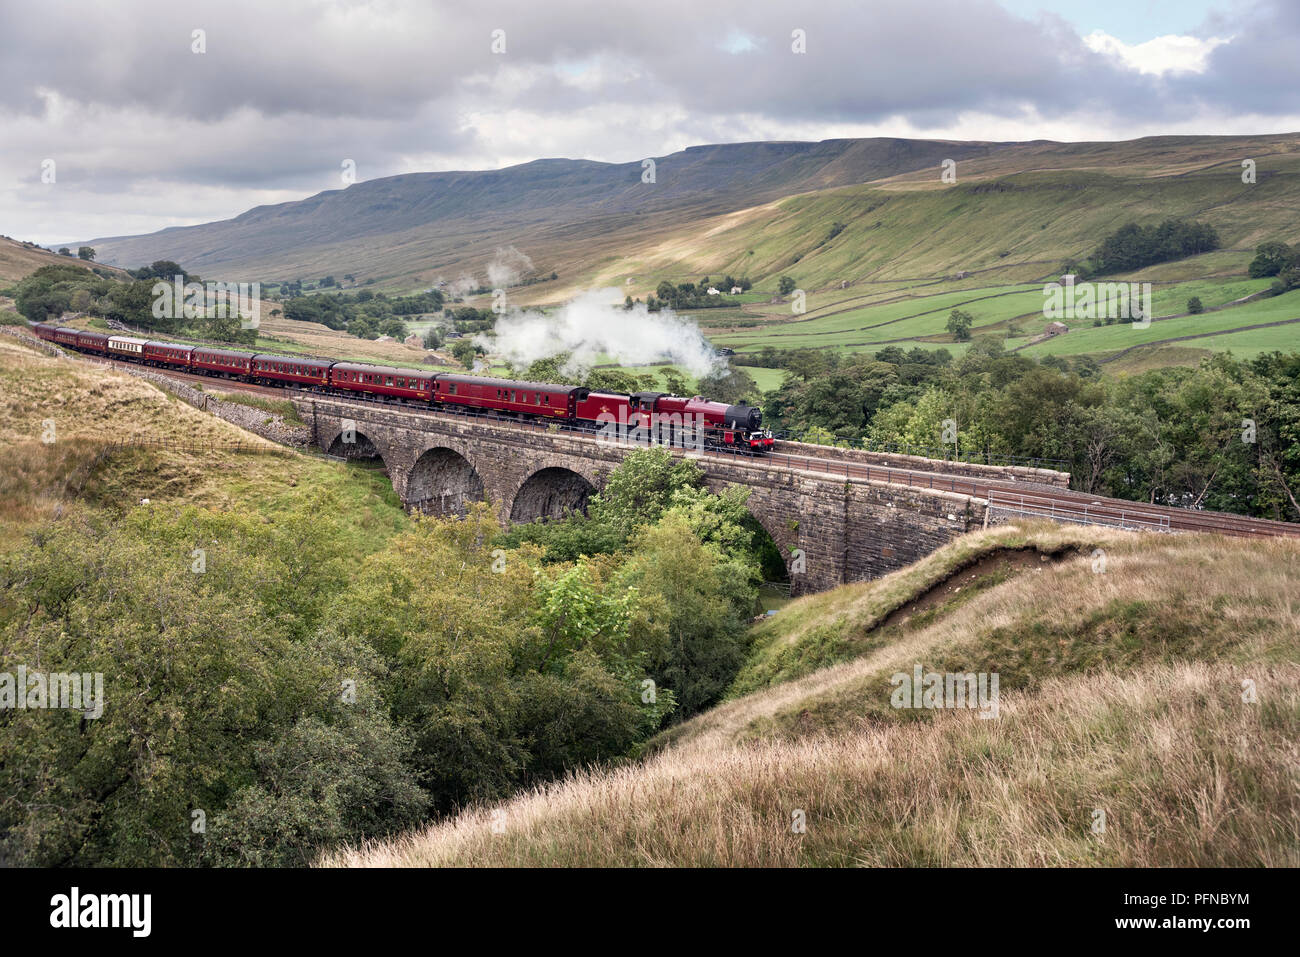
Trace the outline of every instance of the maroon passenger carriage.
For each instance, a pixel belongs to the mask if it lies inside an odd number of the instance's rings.
[[[586,397],[590,390],[581,387],[468,375],[443,373],[436,376],[435,402],[455,406],[466,406],[498,413],[554,419],[575,419],[580,400]]]
[[[284,383],[322,389],[328,387],[331,361],[322,359],[293,357],[267,354],[257,354],[252,357],[250,367],[250,378],[254,381],[270,384]]]
[[[334,362],[329,371],[330,385],[337,391],[354,392],[409,401],[429,402],[432,397],[437,374],[419,370],[377,366],[358,363]]]
[[[191,370],[220,375],[227,378],[248,378],[254,354],[205,346],[195,347],[191,355]]]
[[[191,368],[191,357],[195,347],[191,346],[159,341],[147,341],[144,346],[143,356],[146,364],[167,368],[187,369]]]
[[[98,354],[106,354],[109,336],[103,333],[78,330],[77,335],[77,348]]]

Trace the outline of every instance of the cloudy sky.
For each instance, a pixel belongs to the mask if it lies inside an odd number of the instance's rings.
[[[0,1],[0,233],[49,244],[228,218],[256,205],[286,201],[342,186],[345,160],[361,180],[411,171],[494,168],[552,155],[627,162],[702,143],[885,135],[962,139],[1126,139],[1157,133],[1263,133],[1300,131],[1300,0],[766,0],[557,0],[493,3],[476,0],[120,0]],[[806,53],[794,53],[794,31],[802,31]]]

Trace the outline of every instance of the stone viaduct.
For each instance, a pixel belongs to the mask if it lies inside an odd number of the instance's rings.
[[[398,495],[406,505],[444,516],[462,513],[468,500],[493,502],[503,523],[550,518],[581,508],[630,449],[595,436],[525,424],[408,410],[364,402],[315,397],[294,400],[318,447],[333,455],[381,458]],[[793,594],[820,591],[843,583],[875,578],[913,562],[957,536],[986,523],[986,501],[972,496],[833,475],[834,457],[866,454],[827,449],[827,472],[791,468],[770,459],[708,454],[697,457],[712,491],[734,484],[750,488],[749,508],[785,556]],[[1032,470],[907,459],[904,468],[975,474],[1000,481],[1020,479],[1062,486],[1069,476]]]

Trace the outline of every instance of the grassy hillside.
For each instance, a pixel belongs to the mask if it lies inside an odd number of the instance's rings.
[[[194,505],[220,512],[261,514],[269,519],[318,492],[334,499],[348,520],[360,552],[369,551],[409,523],[387,480],[380,474],[295,454],[192,407],[140,378],[81,362],[49,357],[6,336],[0,338],[0,436],[9,451],[0,467],[0,547],[13,545],[36,524],[53,520],[70,508],[87,507],[119,512],[135,508],[141,499],[148,498],[154,508]],[[106,442],[139,442],[142,446],[105,455],[102,450]],[[264,449],[265,453],[224,451],[232,444]],[[52,419],[55,442],[42,441]]]
[[[1300,862],[1300,804],[1294,788],[1300,720],[1300,626],[1293,609],[1300,578],[1300,548],[1293,542],[1249,542],[1201,536],[1145,536],[1106,530],[1027,525],[971,534],[909,570],[798,600],[758,629],[755,654],[732,699],[662,737],[643,761],[589,771],[495,807],[474,808],[428,830],[326,857],[329,865],[1092,865],[1117,866],[1295,865]],[[971,710],[901,710],[890,707],[891,676],[919,665],[933,671],[996,672],[1000,677],[999,717],[987,721]],[[1092,830],[1099,811],[1105,815],[1104,835]],[[1258,697],[1243,701],[1243,681]],[[805,832],[791,828],[801,811]]]
[[[1294,219],[1299,138],[1288,136],[1161,137],[1118,143],[962,143],[883,139],[703,146],[658,159],[655,184],[641,183],[642,165],[547,159],[500,171],[412,174],[371,181],[297,202],[251,210],[230,221],[92,241],[105,260],[132,266],[166,256],[200,272],[262,279],[317,278],[331,272],[378,279],[384,287],[409,288],[469,271],[480,277],[500,246],[513,245],[532,258],[539,275],[558,270],[561,282],[518,290],[517,301],[559,301],[590,284],[626,285],[642,296],[662,278],[683,279],[728,272],[766,281],[793,269],[806,290],[830,290],[842,283],[944,277],[962,269],[976,273],[984,283],[1033,280],[1052,273],[1063,259],[1086,255],[1101,234],[1134,217],[1205,216],[1241,249],[1271,238],[1296,239]],[[1259,181],[1251,187],[1240,182],[1240,159],[1256,159]],[[956,186],[939,182],[939,164],[948,157],[958,161]],[[848,227],[827,242],[830,224],[839,221]]]
[[[1269,239],[1295,242],[1300,232],[1289,211],[1300,201],[1300,153],[1295,136],[1201,140],[1174,137],[1115,144],[1019,145],[958,165],[958,182],[945,186],[933,169],[867,184],[802,195],[701,223],[691,236],[680,231],[610,265],[599,277],[608,282],[621,275],[647,276],[633,294],[646,294],[661,275],[682,279],[727,273],[761,278],[760,289],[775,290],[775,276],[790,274],[807,294],[807,312],[795,316],[785,298],[700,315],[715,342],[746,352],[769,345],[781,348],[814,346],[850,350],[873,349],[889,343],[955,350],[943,325],[952,307],[972,312],[975,332],[1006,337],[1008,347],[1024,346],[1044,330],[1042,283],[1058,276],[1067,261],[1085,258],[1103,236],[1127,222],[1182,217],[1210,222],[1220,232],[1224,249],[1113,279],[1153,282],[1156,317],[1184,315],[1188,298],[1199,295],[1207,308],[1226,307],[1220,315],[1192,317],[1182,327],[1156,325],[1137,341],[1126,326],[1087,331],[1088,321],[1071,322],[1071,334],[1029,348],[1032,354],[1110,354],[1138,343],[1163,343],[1190,334],[1240,331],[1230,339],[1211,338],[1194,344],[1205,349],[1230,348],[1248,354],[1300,343],[1300,329],[1272,326],[1257,331],[1246,327],[1300,317],[1291,301],[1228,305],[1268,286],[1244,275],[1256,245]],[[1240,182],[1240,161],[1255,157],[1260,175],[1255,185]],[[846,228],[828,239],[830,224],[839,222]]]
[[[0,237],[0,283],[6,284],[19,280],[42,266],[55,265],[68,265],[79,266],[89,269],[93,266],[99,266],[115,274],[120,274],[121,270],[95,263],[87,263],[75,257],[62,256],[44,249],[34,247],[6,237]]]
[[[333,273],[373,277],[400,284],[427,284],[441,274],[453,280],[460,271],[481,272],[500,245],[516,245],[533,257],[542,274],[558,268],[567,279],[601,259],[610,234],[630,239],[650,228],[689,224],[707,215],[809,190],[861,182],[937,164],[946,156],[975,157],[988,151],[989,144],[958,144],[890,139],[769,142],[700,146],[658,158],[654,183],[642,182],[642,161],[614,164],[580,160],[545,159],[500,170],[409,174],[367,181],[295,202],[253,209],[229,221],[168,229],[147,236],[94,239],[103,259],[128,266],[168,257],[197,272],[251,278],[314,278]]]

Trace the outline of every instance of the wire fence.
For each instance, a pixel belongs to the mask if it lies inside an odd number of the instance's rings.
[[[253,454],[290,455],[301,454],[302,450],[268,442],[264,444],[233,442],[217,442],[198,444],[160,440],[115,440],[95,441],[102,453],[139,449],[191,453],[231,452],[239,454]]]

